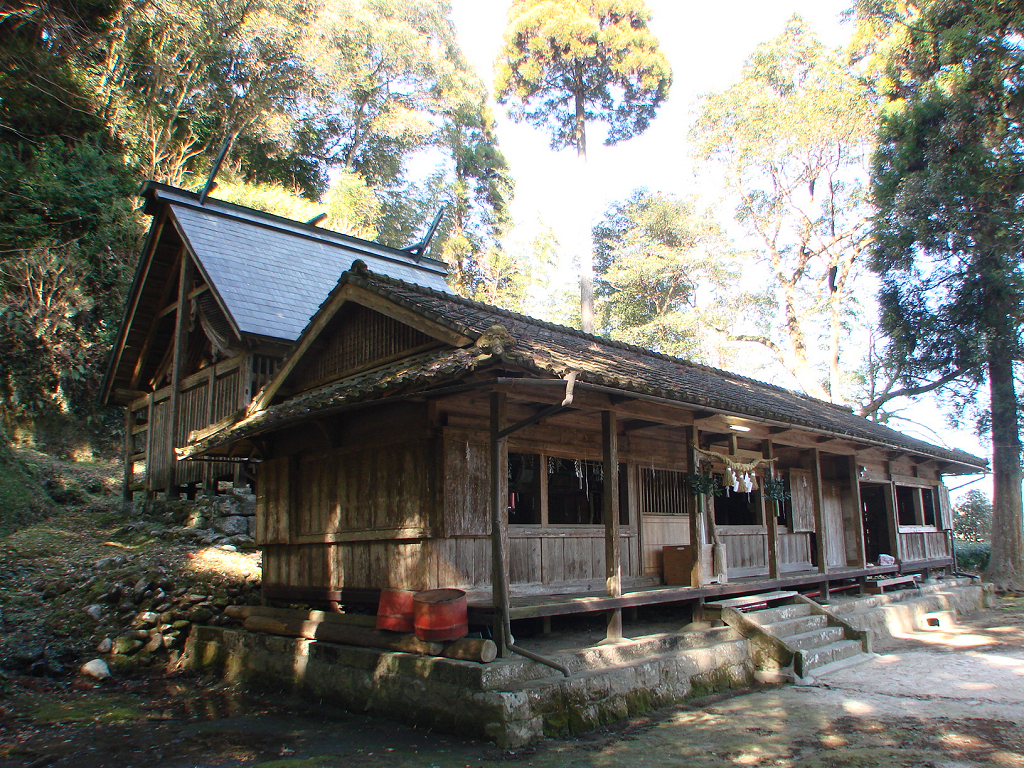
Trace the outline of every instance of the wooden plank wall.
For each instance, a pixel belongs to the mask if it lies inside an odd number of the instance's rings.
[[[690,544],[690,515],[671,514],[673,515],[642,515],[641,520],[643,534],[642,549],[643,575],[663,575],[663,548],[666,546]]]
[[[802,532],[794,533],[786,532],[780,529],[778,538],[779,546],[779,559],[780,571],[810,570],[812,566],[810,534]]]
[[[917,531],[911,531],[901,530],[899,535],[904,563],[941,557],[951,556],[948,537],[944,531],[921,530]]]
[[[845,528],[843,513],[842,490],[838,485],[828,482],[823,482],[823,489],[824,508],[823,513],[827,532],[826,545],[826,554],[828,567],[844,567],[847,563]]]
[[[724,526],[718,528],[718,535],[726,547],[728,571],[729,577],[742,577],[768,574],[768,565],[766,557],[766,546],[767,530],[760,526]]]

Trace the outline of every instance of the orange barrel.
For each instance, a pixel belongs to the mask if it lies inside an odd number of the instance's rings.
[[[466,595],[464,591],[456,589],[435,589],[416,593],[413,598],[414,631],[418,639],[431,642],[457,640],[468,635],[467,608]]]
[[[413,621],[414,606],[413,601],[414,591],[395,589],[382,589],[379,601],[376,624],[376,628],[405,633],[413,632]]]

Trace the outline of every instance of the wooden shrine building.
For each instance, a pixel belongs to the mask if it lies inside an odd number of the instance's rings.
[[[239,415],[259,389],[268,382],[340,274],[356,257],[388,274],[446,292],[446,268],[441,262],[211,198],[149,181],[140,192],[152,221],[102,387],[101,401],[125,405],[127,438],[124,488],[127,499],[137,492],[151,497],[214,489],[219,480],[245,481],[242,463],[224,460],[182,464],[175,460],[173,450],[185,445],[189,432]]]
[[[917,440],[836,406],[757,381],[456,297],[446,288],[442,263],[150,182],[143,193],[154,220],[104,384],[107,401],[127,403],[126,493],[173,494],[253,473],[257,493],[257,542],[263,551],[263,592],[268,600],[373,604],[381,589],[462,588],[469,594],[471,621],[497,623],[505,641],[511,619],[605,610],[614,636],[623,608],[801,586],[822,589],[879,574],[950,567],[952,518],[943,476],[984,472],[985,460]],[[711,494],[711,483],[731,486],[723,495]]]

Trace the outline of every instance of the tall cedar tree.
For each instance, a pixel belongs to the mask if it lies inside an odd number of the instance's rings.
[[[609,129],[604,143],[609,146],[644,132],[668,93],[672,78],[670,66],[649,26],[651,14],[643,0],[515,0],[509,11],[509,21],[497,67],[496,89],[499,103],[511,105],[510,117],[550,131],[552,149],[575,148],[580,159],[586,160],[586,123],[593,121],[605,122]],[[593,282],[592,253],[586,252],[581,267],[582,326],[585,331],[593,332]]]
[[[1024,54],[1020,43],[1024,29],[1024,10],[1017,4],[986,0],[931,0],[913,6],[896,0],[866,0],[858,10],[866,23],[888,22],[890,31],[878,47],[887,57],[886,75],[879,80],[887,98],[880,124],[879,145],[873,169],[873,190],[877,208],[871,266],[881,277],[882,324],[891,340],[891,352],[917,369],[939,378],[958,369],[974,370],[978,386],[988,377],[994,489],[992,557],[985,575],[1001,589],[1024,589],[1024,534],[1022,530],[1021,449],[1014,366],[1021,356],[1020,336],[1024,295],[1021,254],[1024,219]]]

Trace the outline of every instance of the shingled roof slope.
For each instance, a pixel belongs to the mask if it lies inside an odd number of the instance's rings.
[[[560,376],[576,370],[577,381],[623,390],[776,423],[781,423],[905,450],[984,469],[988,462],[963,451],[941,448],[855,415],[848,409],[739,375],[593,335],[359,269],[345,273],[339,282],[358,285],[478,341],[471,349],[436,351],[330,384],[271,407],[206,440],[189,454],[293,422],[312,414],[415,387],[444,383],[502,358],[543,375]],[[500,352],[492,352],[493,327],[502,326],[512,339]]]
[[[343,271],[357,258],[365,261],[372,270],[446,293],[446,265],[431,258],[414,258],[410,253],[207,197],[201,206],[195,193],[149,182],[143,191],[149,201],[165,201],[184,240],[199,261],[241,333],[295,341]]]

